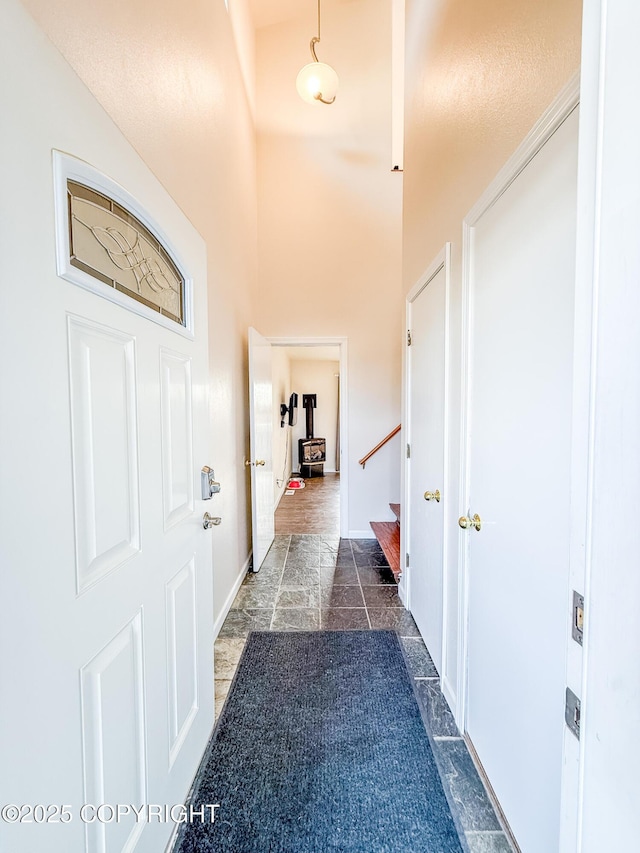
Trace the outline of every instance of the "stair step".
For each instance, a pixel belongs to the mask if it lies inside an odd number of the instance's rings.
[[[390,503],[389,505],[392,511],[396,517],[396,522],[398,526],[400,525],[401,507],[399,503]]]
[[[400,531],[397,522],[370,522],[371,527],[386,557],[392,572],[397,582],[401,574],[400,563]]]

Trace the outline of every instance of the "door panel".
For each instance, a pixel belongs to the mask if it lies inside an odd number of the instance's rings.
[[[411,346],[409,350],[409,432],[411,451],[409,466],[409,512],[410,606],[412,614],[439,672],[442,662],[444,513],[445,381],[446,270],[443,263],[411,304]],[[425,492],[440,493],[440,499],[425,500]]]
[[[273,437],[273,388],[271,343],[254,329],[249,328],[250,434],[253,556],[253,571],[258,571],[274,538],[275,529],[274,508],[273,457],[272,445]]]
[[[182,355],[162,349],[160,353],[163,491],[164,523],[166,529],[178,523],[193,512],[194,504],[193,477],[194,465],[192,443],[193,433],[191,359]]]
[[[469,504],[463,511],[481,515],[482,530],[467,530],[469,594],[467,731],[524,853],[548,853],[558,846],[566,642],[569,545],[569,485],[572,389],[572,362],[578,114],[575,110],[492,207],[477,221],[472,238],[472,326],[469,461]]]
[[[80,591],[121,564],[139,550],[138,451],[136,420],[135,342],[133,338],[72,316],[69,320],[69,383],[71,391],[72,457],[74,476],[74,513],[78,586]]]
[[[142,639],[142,615],[140,611],[81,671],[85,789],[88,804],[143,803],[147,801],[147,788]],[[142,822],[136,822],[133,815],[126,816],[114,826],[97,820],[86,822],[87,849],[97,851],[103,849],[132,850],[144,826]]]

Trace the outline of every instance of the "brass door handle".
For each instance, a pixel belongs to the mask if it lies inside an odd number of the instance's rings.
[[[256,466],[263,466],[266,464],[265,460],[256,460],[255,463]]]
[[[440,502],[441,498],[441,492],[436,488],[435,492],[427,491],[424,494],[424,499],[427,501],[436,500],[434,501]]]
[[[473,528],[477,531],[481,531],[482,522],[480,517],[477,513],[472,517],[464,516],[460,517],[458,523],[461,528],[465,530]]]
[[[260,466],[264,466],[267,462],[264,460],[257,460],[254,462],[249,461],[251,460],[245,460],[245,467],[249,467],[252,465]]]

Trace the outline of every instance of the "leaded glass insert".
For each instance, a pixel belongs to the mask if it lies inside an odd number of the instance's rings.
[[[70,264],[185,327],[185,280],[167,250],[145,225],[117,202],[95,190],[73,181],[67,180],[68,197]]]

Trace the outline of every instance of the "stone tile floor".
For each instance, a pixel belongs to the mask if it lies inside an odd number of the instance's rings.
[[[441,691],[438,674],[413,619],[400,600],[396,583],[376,540],[341,540],[336,536],[320,534],[277,535],[259,572],[246,576],[219,634],[215,647],[215,714],[219,716],[233,679],[248,633],[253,630],[314,630],[395,629],[400,637],[426,725],[432,737],[436,759],[454,816],[464,832],[470,853],[511,853],[512,848],[500,824],[489,797]]]

